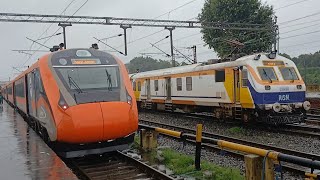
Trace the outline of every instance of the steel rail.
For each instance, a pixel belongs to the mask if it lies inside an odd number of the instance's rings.
[[[302,152],[300,151],[292,150],[284,148],[274,146],[262,144],[263,143],[258,143],[251,141],[241,139],[228,136],[221,135],[207,132],[204,131],[202,135],[206,137],[219,139],[232,142],[246,145],[254,147],[272,150],[288,154],[311,159],[320,161],[320,155]],[[195,134],[196,131],[192,129],[183,127],[176,126],[168,124],[161,123],[145,120],[139,119],[140,123],[145,123],[159,127],[163,127],[189,133]]]
[[[291,134],[303,136],[310,137],[320,138],[320,127],[316,126],[309,126],[298,124],[290,124],[279,127],[276,127],[276,126],[268,131],[275,131],[277,132]],[[200,114],[193,114],[177,112],[172,112],[172,114],[179,114],[184,115],[187,117],[195,118],[200,119],[206,120],[210,118],[214,118],[214,117],[210,115]],[[230,123],[240,125],[244,125],[239,122],[233,121],[231,121],[226,123]],[[258,126],[251,126],[250,124],[245,127],[254,128],[260,127]],[[286,129],[282,128],[284,127],[288,128]],[[267,130],[269,129],[264,129]]]
[[[70,160],[72,164],[77,170],[84,178],[89,180],[96,179],[143,179],[170,180],[176,179],[164,173],[163,173],[141,161],[138,160],[122,152],[118,151],[113,154],[106,157],[102,156],[97,156],[77,158]]]
[[[228,149],[221,149],[219,146],[205,143],[202,143],[202,146],[206,149],[215,151],[224,156],[229,156],[243,160],[244,155],[247,155],[244,153],[240,153],[242,152],[235,151]],[[300,175],[305,175],[305,171],[306,172],[310,171],[310,169],[296,165],[287,163],[281,163],[281,165],[283,168],[283,169],[291,172],[295,172],[299,174]],[[163,136],[178,140],[182,141],[181,140],[181,139],[175,136],[165,134],[161,134],[161,136]],[[188,140],[184,140],[185,142],[196,145],[196,141],[187,139]]]

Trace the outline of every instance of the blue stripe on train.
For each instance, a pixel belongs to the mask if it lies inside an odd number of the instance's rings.
[[[253,99],[255,104],[262,104],[287,103],[291,103],[304,102],[305,100],[305,92],[275,92],[265,93],[267,92],[262,93],[256,92],[249,81],[248,86],[249,88]]]

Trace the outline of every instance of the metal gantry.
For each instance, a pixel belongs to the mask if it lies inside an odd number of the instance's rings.
[[[67,24],[71,26],[73,24],[100,25],[119,25],[124,31],[125,53],[123,53],[117,50],[120,54],[127,55],[127,43],[126,30],[129,28],[142,26],[147,27],[161,27],[166,29],[170,31],[170,41],[171,49],[172,65],[175,66],[174,52],[172,36],[172,31],[177,28],[194,28],[211,29],[228,30],[251,31],[271,31],[276,34],[276,24],[261,24],[239,23],[215,22],[188,21],[172,20],[143,19],[129,18],[106,17],[88,16],[79,16],[57,15],[33,14],[6,13],[0,13],[0,22],[16,22],[39,23],[48,23]],[[65,30],[64,32],[64,45],[66,46]],[[276,40],[273,45],[276,46]]]
[[[256,31],[266,31],[271,29],[273,25],[260,24],[238,23],[212,22],[190,21],[168,20],[145,19],[127,18],[108,17],[86,16],[78,16],[56,15],[32,14],[6,13],[0,13],[0,22],[22,22],[45,23],[60,23],[83,24],[110,25],[119,25],[138,26],[161,27],[189,28],[198,28],[221,29],[243,30]]]

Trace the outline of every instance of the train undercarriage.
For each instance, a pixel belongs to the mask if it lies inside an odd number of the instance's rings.
[[[254,109],[242,108],[240,104],[222,104],[218,107],[208,106],[204,106],[186,105],[166,103],[156,103],[144,101],[137,102],[139,108],[152,110],[169,111],[171,112],[178,111],[186,113],[206,113],[207,115],[211,115],[217,120],[223,122],[223,121],[232,120],[245,123],[243,124],[254,123],[261,123],[273,125],[280,125],[297,123],[301,123],[305,121],[306,111],[301,109],[295,111],[289,112],[280,112],[276,113],[271,110],[267,111],[263,111],[258,107]]]

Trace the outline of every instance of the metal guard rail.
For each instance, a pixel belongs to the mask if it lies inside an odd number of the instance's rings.
[[[202,143],[206,143],[216,145],[220,147],[221,148],[225,148],[238,151],[245,152],[245,153],[258,155],[263,157],[267,156],[267,157],[277,161],[281,161],[291,163],[305,167],[308,167],[312,169],[316,169],[320,170],[320,161],[305,158],[282,153],[280,152],[272,151],[264,149],[258,148],[253,147],[240,144],[222,140],[211,138],[206,137],[202,137]],[[140,124],[139,125],[139,129],[143,129],[152,130],[157,132],[161,134],[172,136],[177,138],[193,140],[196,140],[196,136],[192,134],[161,128],[146,125]]]

